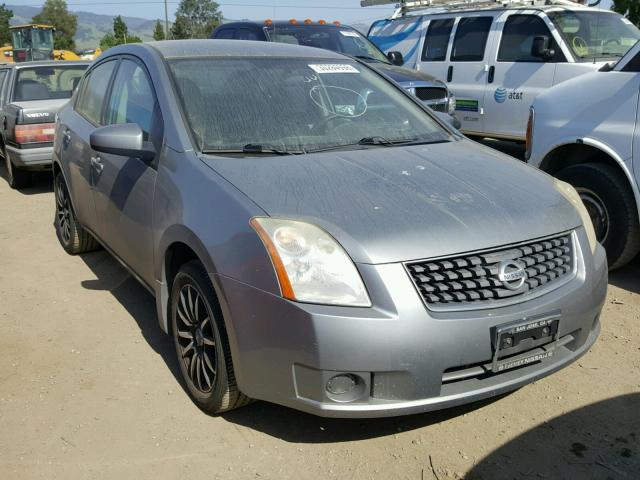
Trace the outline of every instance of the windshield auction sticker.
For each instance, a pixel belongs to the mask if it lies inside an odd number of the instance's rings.
[[[319,74],[345,73],[361,73],[356,68],[351,65],[347,64],[309,64],[309,67]]]

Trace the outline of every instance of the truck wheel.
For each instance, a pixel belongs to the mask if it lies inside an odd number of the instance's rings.
[[[210,414],[219,414],[248,404],[252,401],[239,391],[235,379],[228,340],[219,305],[215,298],[212,284],[203,266],[197,261],[190,261],[181,267],[173,282],[170,300],[172,331],[180,369],[191,397],[199,408]]]
[[[80,225],[76,218],[72,208],[68,190],[64,178],[60,172],[55,176],[54,183],[54,192],[56,204],[55,218],[54,222],[57,236],[62,246],[68,253],[73,255],[90,251],[97,249],[100,246],[93,236]]]
[[[31,185],[31,172],[21,169],[15,166],[11,160],[9,155],[5,148],[3,152],[5,160],[7,180],[11,188],[16,189],[20,189],[25,188]]]
[[[606,251],[610,271],[616,269],[631,261],[640,250],[640,227],[636,202],[627,180],[619,171],[608,165],[596,163],[589,163],[567,167],[556,174],[557,178],[573,185],[580,195],[592,220],[598,241],[603,245]]]

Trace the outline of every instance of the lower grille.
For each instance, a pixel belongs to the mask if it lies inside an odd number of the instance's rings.
[[[429,261],[410,262],[406,267],[414,283],[427,305],[436,307],[472,305],[480,306],[508,299],[512,299],[530,294],[541,288],[546,288],[566,277],[573,271],[573,247],[570,233],[561,236],[511,247],[493,250],[469,255]]]
[[[415,87],[415,93],[416,97],[428,105],[434,110],[441,112],[448,112],[448,98],[446,89],[434,87]]]

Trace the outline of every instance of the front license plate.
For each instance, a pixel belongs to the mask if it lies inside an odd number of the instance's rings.
[[[534,319],[527,319],[523,321],[499,326],[496,329],[493,364],[492,369],[494,373],[518,367],[543,360],[553,355],[553,349],[542,349],[538,348],[557,340],[560,320],[558,314]]]

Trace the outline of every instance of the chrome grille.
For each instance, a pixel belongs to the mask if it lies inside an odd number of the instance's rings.
[[[426,87],[415,87],[415,93],[416,97],[432,108],[434,110],[442,112],[448,112],[448,103],[447,90],[442,88]]]
[[[430,261],[411,262],[405,265],[413,281],[425,302],[430,306],[444,306],[469,304],[474,305],[499,301],[530,294],[537,290],[551,285],[568,276],[573,270],[573,249],[570,233],[557,237],[524,244],[516,246],[473,254]],[[521,288],[514,290],[508,288],[499,277],[500,264],[504,261],[511,261],[525,269],[526,278]]]

